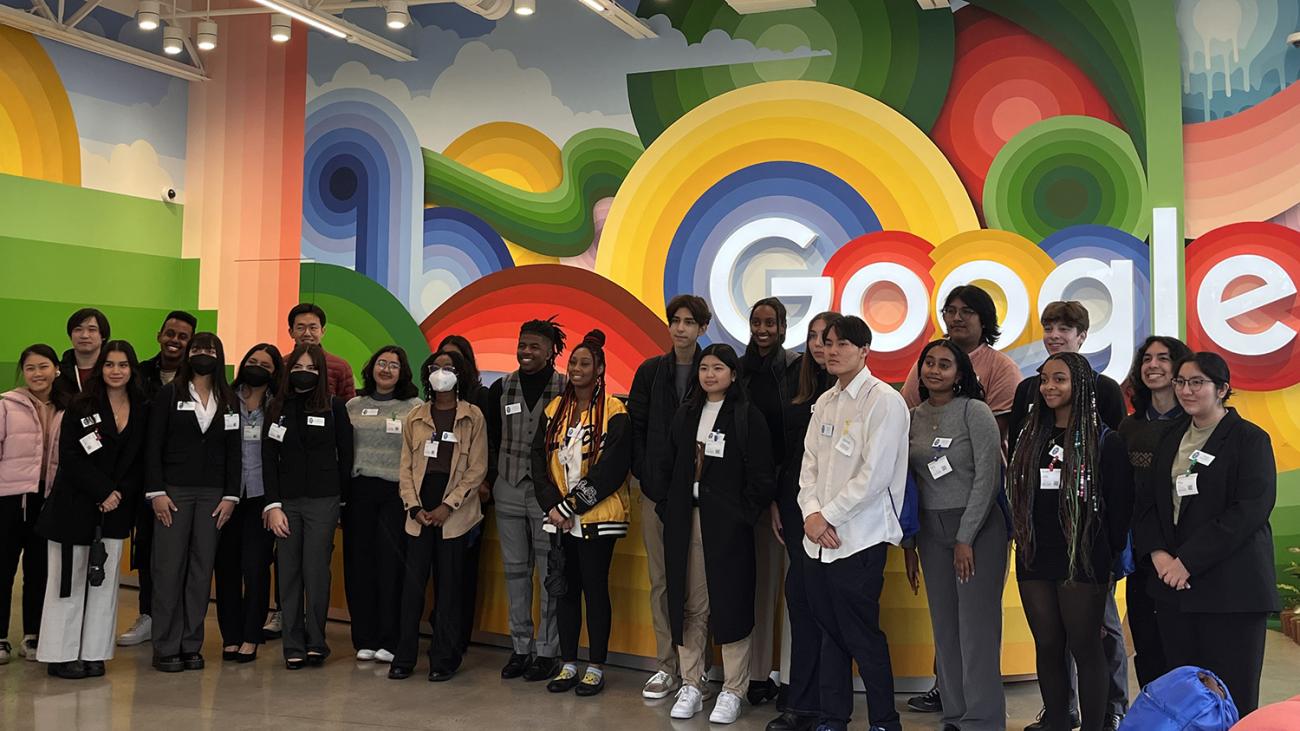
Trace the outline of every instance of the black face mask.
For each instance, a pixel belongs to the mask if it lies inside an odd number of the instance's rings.
[[[254,366],[246,366],[241,370],[240,377],[241,382],[246,384],[255,388],[266,385],[270,382],[272,377],[270,371],[261,366],[252,365]]]
[[[294,371],[289,374],[289,383],[296,391],[305,392],[314,389],[318,382],[319,378],[319,374],[308,371]]]
[[[197,375],[206,376],[213,374],[217,368],[217,360],[214,356],[203,354],[191,356],[189,363],[192,371]]]

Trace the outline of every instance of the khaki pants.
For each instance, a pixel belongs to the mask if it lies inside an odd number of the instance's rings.
[[[684,611],[683,636],[684,645],[677,647],[683,682],[696,688],[704,672],[708,640],[709,599],[704,555],[700,528],[699,509],[694,509],[693,514],[687,573],[687,587]],[[724,669],[723,689],[743,698],[746,693],[750,679],[750,653],[751,637],[721,646]]]
[[[640,497],[641,509],[641,524],[650,583],[650,605],[656,644],[657,671],[676,677],[679,673],[678,657],[672,639],[666,591],[666,569],[663,538],[663,524],[655,510],[655,503],[643,495]]]
[[[772,531],[770,513],[765,509],[755,527],[755,558],[756,562],[755,621],[754,630],[751,636],[752,647],[751,652],[752,670],[756,681],[767,681],[771,675],[775,651],[775,625],[778,614],[777,606],[779,589],[783,575],[784,548],[777,541]]]

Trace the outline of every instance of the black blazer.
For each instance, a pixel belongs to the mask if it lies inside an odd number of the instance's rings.
[[[1269,520],[1276,498],[1276,468],[1269,435],[1230,408],[1202,449],[1215,457],[1210,465],[1196,465],[1198,495],[1182,498],[1178,524],[1173,523],[1173,463],[1190,419],[1186,417],[1166,433],[1155,451],[1151,470],[1139,486],[1134,526],[1135,554],[1146,556],[1161,549],[1182,560],[1190,575],[1190,589],[1175,591],[1153,576],[1147,589],[1156,601],[1189,612],[1273,612],[1281,609],[1276,587],[1273,540]]]
[[[344,504],[349,496],[354,455],[353,430],[344,400],[331,396],[331,410],[318,414],[307,414],[303,397],[292,395],[284,403],[283,411],[275,422],[286,429],[282,442],[269,437],[271,422],[266,423],[262,440],[263,482],[267,504],[278,503],[286,499],[309,497],[339,497]],[[308,424],[309,419],[323,418],[323,425]]]
[[[122,433],[118,432],[108,400],[105,395],[99,404],[78,404],[64,412],[59,443],[60,464],[52,490],[38,519],[36,532],[48,540],[67,544],[88,545],[93,541],[95,528],[103,522],[103,537],[121,539],[128,537],[135,520],[136,506],[142,494],[144,471],[143,449],[148,428],[149,412],[144,399],[133,399],[127,429]],[[98,506],[115,490],[123,496],[119,507],[107,513],[101,513]],[[81,442],[81,438],[94,433],[99,433],[102,446],[88,455]]]
[[[672,350],[664,354],[647,359],[637,368],[627,401],[627,409],[632,428],[632,456],[631,471],[640,483],[644,494],[652,500],[660,500],[667,489],[668,474],[660,474],[658,469],[666,460],[673,418],[682,402],[695,389],[698,379],[694,371],[688,382],[686,395],[677,393],[675,378],[676,355]],[[697,366],[703,350],[697,345],[692,365]]]
[[[188,389],[182,394],[176,394],[176,383],[162,386],[152,403],[146,454],[146,493],[164,491],[170,487],[199,487],[220,491],[223,497],[239,498],[241,478],[241,428],[237,423],[234,429],[226,429],[225,416],[229,413],[239,416],[237,405],[233,412],[219,409],[206,432],[200,430],[197,415],[192,411],[181,410],[180,403],[193,403]]]

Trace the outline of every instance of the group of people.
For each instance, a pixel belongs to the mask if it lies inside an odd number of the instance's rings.
[[[1046,360],[1030,378],[994,346],[1000,335],[993,300],[982,288],[966,284],[946,294],[941,312],[947,336],[926,345],[900,393],[867,368],[873,332],[861,318],[826,311],[811,318],[803,353],[786,348],[786,306],[774,297],[753,304],[747,348],[699,344],[713,318],[705,299],[679,294],[665,308],[672,349],[641,364],[625,401],[606,388],[605,334],[595,329],[571,347],[559,323],[538,319],[520,326],[516,370],[485,388],[469,341],[449,335],[415,371],[403,348],[384,345],[363,365],[359,393],[349,364],[322,349],[327,316],[307,302],[288,312],[292,353],[258,343],[227,373],[223,343],[186,312],[169,313],[158,333],[159,355],[141,363],[130,342],[110,339],[108,318],[93,308],[73,313],[67,328],[72,347],[61,359],[49,345],[31,345],[18,359],[24,385],[0,396],[0,615],[7,634],[13,577],[23,561],[23,637],[17,651],[63,679],[102,675],[114,649],[119,564],[127,537],[142,591],[134,634],[149,637],[158,671],[201,670],[204,623],[214,574],[224,662],[255,661],[275,582],[288,670],[324,664],[334,535],[342,524],[344,578],[355,658],[389,664],[388,678],[407,679],[416,669],[429,580],[434,583],[427,679],[446,682],[460,667],[473,628],[485,507],[493,505],[507,593],[512,651],[500,674],[583,696],[601,693],[613,619],[609,582],[615,547],[639,509],[647,558],[658,667],[641,692],[652,700],[675,696],[670,716],[684,720],[702,711],[712,642],[721,652],[724,679],[709,721],[730,724],[748,703],[777,702],[769,731],[846,728],[852,715],[852,663],[858,664],[872,729],[900,730],[887,639],[879,624],[888,546],[901,546],[913,592],[924,582],[936,641],[936,688],[908,705],[942,713],[944,729],[1005,729],[1000,663],[1003,589],[1014,543],[1017,585],[1034,640],[1043,711],[1030,729],[1116,729],[1127,707],[1127,660],[1113,589],[1123,579],[1140,683],[1191,663],[1222,677],[1243,715],[1257,706],[1267,614],[1278,609],[1269,518],[1277,477],[1269,436],[1228,406],[1232,381],[1224,359],[1165,336],[1145,340],[1123,386],[1096,372],[1080,352],[1089,328],[1088,311],[1078,302],[1052,302],[1041,313]],[[771,678],[781,550],[792,665],[779,686]],[[578,660],[585,625],[588,659]],[[13,649],[0,639],[0,663]]]

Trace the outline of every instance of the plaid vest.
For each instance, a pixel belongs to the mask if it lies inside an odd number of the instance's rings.
[[[531,450],[540,419],[550,401],[561,394],[567,379],[557,371],[553,374],[542,395],[533,407],[528,407],[517,370],[504,377],[501,401],[499,405],[502,431],[498,460],[498,477],[512,486],[517,486],[526,478],[531,478]],[[516,404],[522,409],[516,414],[507,414],[507,407]]]

